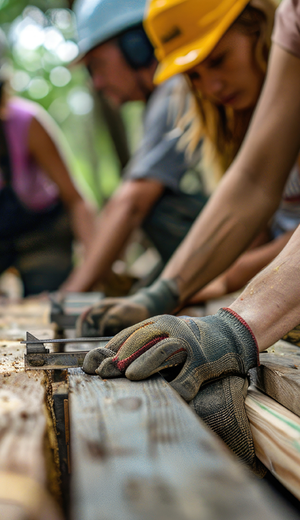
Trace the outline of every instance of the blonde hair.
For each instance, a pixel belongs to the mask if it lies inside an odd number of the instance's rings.
[[[203,97],[190,83],[186,76],[186,82],[180,93],[181,99],[186,98],[187,89],[192,90],[193,94],[188,111],[179,120],[179,126],[185,129],[180,145],[186,148],[188,155],[192,155],[201,138],[205,138],[203,148],[204,163],[209,164],[220,177],[227,169],[237,154],[245,135],[254,109],[242,111],[235,111],[229,107],[218,106]],[[231,27],[237,28],[246,34],[257,34],[257,39],[254,50],[255,59],[259,69],[263,75],[266,73],[268,58],[271,45],[271,36],[273,27],[275,11],[277,6],[274,0],[251,0],[244,10]],[[196,112],[199,117],[194,117]]]

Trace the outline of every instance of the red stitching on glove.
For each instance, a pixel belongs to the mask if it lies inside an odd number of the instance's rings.
[[[224,310],[228,312],[238,319],[241,324],[244,325],[251,335],[251,336],[255,343],[257,356],[258,366],[260,366],[259,355],[259,350],[256,338],[252,330],[246,321],[237,313],[231,309],[229,308],[222,308],[222,310]]]
[[[112,360],[120,371],[125,371],[129,364],[136,359],[142,354],[148,350],[153,346],[164,339],[168,338],[170,336],[166,335],[163,335],[156,338],[154,338],[149,342],[138,350],[136,351],[127,358],[123,360],[118,361],[118,353]]]

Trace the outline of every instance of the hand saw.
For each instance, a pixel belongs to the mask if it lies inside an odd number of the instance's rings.
[[[30,333],[26,331],[26,340],[19,343],[26,344],[26,352],[24,356],[25,364],[25,370],[32,369],[39,370],[50,370],[54,369],[61,370],[71,368],[82,367],[85,356],[91,349],[66,352],[52,352],[44,345],[48,343],[54,344],[61,343],[63,344],[68,343],[74,344],[75,343],[83,344],[88,343],[95,343],[95,346],[104,347],[113,337],[97,337],[58,339],[44,339],[40,340]]]

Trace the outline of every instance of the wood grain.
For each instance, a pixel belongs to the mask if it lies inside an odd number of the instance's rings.
[[[252,432],[257,456],[278,480],[300,500],[300,418],[269,397],[265,395],[254,387],[249,387],[248,394],[246,400],[246,409]]]
[[[38,371],[24,372],[24,356],[25,347],[18,342],[4,339],[0,341],[0,516],[1,520],[28,520],[59,520],[61,516],[55,503],[47,490],[51,481],[53,485],[52,490],[58,492],[58,476],[56,466],[54,462],[57,447],[55,434],[51,416],[49,412],[48,399],[51,393],[51,383],[46,372]],[[47,328],[46,331],[40,330],[41,334],[50,334]]]
[[[300,417],[300,348],[284,341],[279,341],[265,352],[260,354],[260,360],[261,366],[250,371],[250,375],[251,383],[272,398]]]
[[[81,369],[71,369],[69,378],[70,388],[69,402],[71,446],[71,520],[169,520],[224,520],[268,518],[276,519],[283,518],[284,513],[277,504],[272,506],[262,483],[257,484],[237,461],[222,442],[209,430],[159,375],[147,381],[131,382],[125,379],[105,380],[84,374]]]
[[[5,298],[0,298],[0,313],[1,319],[8,322],[14,319],[28,319],[36,324],[37,323],[43,324],[45,325],[49,324],[49,315],[51,307],[50,301],[48,299],[44,299],[31,297],[32,298],[23,299],[17,302],[10,301]]]

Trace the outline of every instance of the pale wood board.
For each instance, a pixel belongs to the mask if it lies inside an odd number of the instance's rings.
[[[69,374],[70,393],[69,398],[71,461],[71,520],[200,520],[233,520],[282,519],[285,513],[272,496],[271,502],[263,483],[254,481],[247,470],[240,465],[227,448],[199,419],[163,379],[157,376],[145,381],[133,382],[125,379],[105,380],[84,374],[81,369],[70,369]]]
[[[247,414],[251,427],[257,456],[276,478],[292,493],[300,500],[300,418],[254,387],[250,387],[245,401]]]
[[[14,372],[24,371],[24,355],[27,347],[19,342],[24,340],[26,332],[24,328],[24,334],[16,340],[16,339],[13,340],[9,337],[0,339],[0,374],[6,374],[7,377]],[[43,327],[40,325],[35,328],[30,326],[27,330],[38,337],[38,339],[42,339],[55,338],[55,329],[49,325]],[[51,344],[48,344],[50,349]]]
[[[17,303],[11,302],[1,299],[0,300],[0,339],[25,339],[25,332],[29,330],[36,331],[43,329],[51,330],[55,330],[56,326],[54,324],[50,324],[50,302],[36,298],[31,298],[29,299],[25,299]]]
[[[251,383],[294,413],[300,417],[300,348],[285,341],[281,340],[264,352],[260,354],[260,362],[261,366],[250,371],[250,375]]]
[[[48,398],[51,392],[51,383],[45,371],[24,371],[24,358],[25,346],[16,341],[6,340],[0,340],[0,480],[2,484],[0,488],[0,520],[24,519],[41,520],[60,520],[61,516],[55,502],[48,493],[48,480],[52,481],[52,490],[58,491],[57,477],[57,469],[54,463],[56,448],[56,439],[50,414],[47,406]],[[39,328],[39,335],[46,337],[53,333],[49,327],[45,329]],[[43,503],[38,503],[39,497],[43,497]],[[4,492],[4,482],[7,487]]]
[[[11,373],[10,378],[0,375],[0,416],[1,420],[0,429],[0,470],[15,471],[22,474],[26,474],[44,485],[46,480],[46,473],[44,457],[44,446],[46,426],[45,403],[45,388],[46,384],[44,372],[30,371],[30,373]]]

